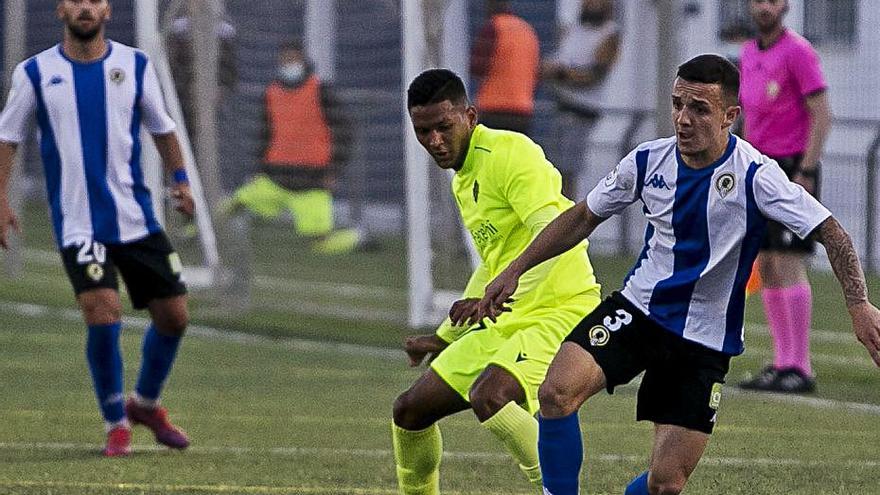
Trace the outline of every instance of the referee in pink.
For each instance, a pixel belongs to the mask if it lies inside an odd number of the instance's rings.
[[[789,8],[788,0],[749,0],[750,13],[758,30],[758,37],[744,44],[741,55],[741,82],[740,97],[744,115],[744,137],[763,153],[775,159],[792,180],[818,198],[820,179],[820,156],[831,125],[831,117],[826,84],[817,54],[809,42],[783,25],[783,19]],[[812,295],[806,271],[807,256],[814,251],[814,242],[809,239],[802,241],[781,225],[770,222],[758,259],[763,288],[762,298],[774,346],[774,362],[750,380],[739,384],[744,389],[797,393],[814,393],[816,386],[809,355],[809,330],[811,325]]]

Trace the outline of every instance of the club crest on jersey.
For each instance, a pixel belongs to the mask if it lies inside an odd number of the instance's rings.
[[[726,172],[718,176],[715,181],[715,188],[718,192],[721,198],[725,198],[734,188],[736,183],[734,174],[730,172]]]
[[[109,77],[110,81],[116,84],[121,84],[125,79],[125,73],[122,69],[118,68],[112,68],[109,73]]]
[[[610,332],[604,326],[598,325],[591,328],[588,333],[590,340],[591,346],[599,347],[607,344],[610,338]]]
[[[655,173],[651,178],[651,179],[645,182],[644,186],[659,189],[664,189],[671,190],[671,187],[668,186],[663,175]]]
[[[473,191],[473,197],[475,204],[478,200],[479,192],[479,186],[478,181],[475,180],[474,183],[472,193]]]
[[[100,264],[96,263],[90,263],[86,268],[86,273],[91,280],[95,282],[99,281],[103,278],[104,274],[104,270]]]

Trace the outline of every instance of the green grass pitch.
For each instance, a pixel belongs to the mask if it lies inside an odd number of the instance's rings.
[[[192,448],[182,453],[157,448],[144,428],[134,430],[135,455],[125,459],[104,459],[98,455],[104,438],[83,355],[84,333],[57,258],[52,259],[44,221],[35,213],[27,218],[26,276],[19,280],[3,280],[0,291],[0,494],[396,494],[389,428],[391,404],[395,396],[417,377],[396,347],[407,330],[393,320],[406,307],[400,244],[390,239],[384,251],[322,263],[305,253],[305,244],[280,234],[275,226],[257,227],[253,243],[259,246],[253,309],[233,315],[196,294],[193,304],[194,327],[182,347],[164,399],[174,419],[193,437]],[[814,363],[819,379],[819,394],[804,400],[738,392],[727,385],[715,434],[685,493],[695,494],[879,494],[877,443],[880,433],[880,374],[851,334],[840,291],[830,274],[813,273],[815,304]],[[646,467],[652,428],[634,421],[635,386],[627,386],[613,396],[599,395],[580,411],[585,437],[584,494],[622,494],[627,481]],[[497,443],[468,412],[441,422],[446,452],[442,467],[442,488],[448,494],[535,494]],[[758,300],[749,301],[746,354],[734,360],[727,382],[733,383],[771,358]],[[343,314],[321,314],[336,283],[359,287],[380,285],[381,291],[352,292],[339,297],[338,305],[381,315],[373,321],[355,321]],[[138,364],[142,321],[130,321],[123,336],[127,384],[132,385]],[[608,290],[616,287],[630,260],[595,258],[596,272]],[[872,277],[870,291],[876,297],[880,284]],[[293,280],[312,281],[311,288]]]

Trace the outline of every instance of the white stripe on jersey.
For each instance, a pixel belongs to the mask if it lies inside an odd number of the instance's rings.
[[[622,294],[655,322],[686,339],[728,354],[742,353],[744,297],[745,285],[762,240],[767,219],[782,223],[803,238],[831,214],[799,186],[789,181],[776,162],[761,154],[745,141],[731,135],[725,154],[714,164],[699,170],[686,166],[677,153],[675,137],[644,143],[622,160],[611,174],[596,186],[587,198],[588,207],[599,216],[608,217],[623,210],[628,204],[641,200],[648,221],[645,248],[624,284]]]
[[[19,64],[15,71],[9,100],[0,119],[0,140],[21,142],[27,121],[36,110],[50,206],[57,242],[63,247],[87,242],[122,243],[133,241],[160,230],[140,165],[140,131],[142,124],[153,134],[166,134],[175,130],[175,124],[167,114],[156,74],[146,56],[138,50],[108,40],[108,54],[101,60],[90,63],[80,63],[66,58],[59,44]]]

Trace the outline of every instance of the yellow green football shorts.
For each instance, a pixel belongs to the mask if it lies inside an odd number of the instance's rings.
[[[489,323],[483,330],[476,327],[449,345],[431,364],[431,368],[469,403],[469,391],[475,381],[488,365],[496,365],[506,370],[518,381],[525,391],[527,399],[526,409],[532,414],[538,413],[538,390],[545,377],[550,364],[564,339],[583,318],[599,305],[601,298],[598,290],[588,293],[580,294],[552,307],[541,306],[518,313],[515,308],[513,312],[503,314],[495,324]]]

